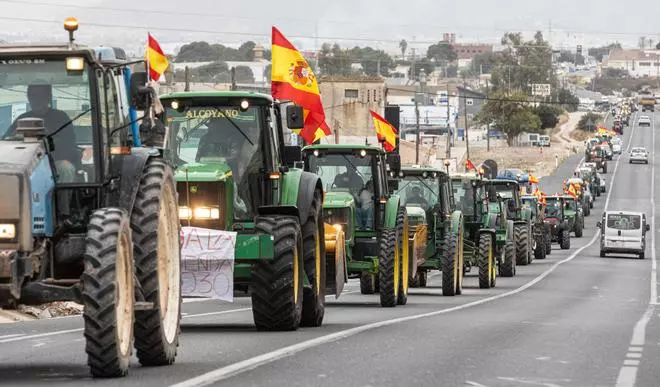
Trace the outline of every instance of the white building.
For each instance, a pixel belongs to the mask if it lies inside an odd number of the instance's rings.
[[[660,53],[656,50],[645,50],[633,49],[629,50],[617,49],[610,50],[609,56],[605,59],[602,67],[605,72],[608,69],[613,69],[626,70],[633,77],[641,78],[642,77],[656,77],[660,76]]]

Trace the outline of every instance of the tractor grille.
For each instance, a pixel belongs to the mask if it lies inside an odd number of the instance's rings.
[[[225,229],[226,223],[226,215],[228,204],[226,197],[225,182],[212,181],[214,182],[178,182],[177,187],[179,207],[186,207],[193,209],[203,207],[218,208],[219,219],[197,219],[193,216],[189,224],[187,219],[183,218],[181,220],[182,225],[218,229]]]

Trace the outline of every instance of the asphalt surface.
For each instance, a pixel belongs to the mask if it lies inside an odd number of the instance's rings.
[[[659,194],[654,190],[656,137],[653,128],[628,128],[624,136],[624,150],[631,146],[647,146],[653,158],[649,165],[629,165],[626,154],[609,163],[608,192],[597,199],[582,238],[572,238],[570,250],[560,250],[556,244],[547,259],[519,268],[516,278],[499,278],[495,289],[480,290],[473,273],[466,278],[463,296],[442,297],[439,276],[432,276],[426,289],[412,289],[407,305],[389,309],[380,308],[377,296],[359,295],[359,284],[352,279],[341,298],[328,297],[325,322],[322,328],[302,328],[295,332],[265,333],[255,332],[248,299],[238,297],[233,304],[209,301],[185,303],[179,355],[174,366],[142,369],[136,361],[127,378],[108,380],[92,380],[87,372],[81,317],[0,325],[0,385],[147,386],[181,385],[254,386],[569,386],[660,386],[660,323],[655,306],[657,295],[655,276],[655,200]],[[652,224],[645,261],[627,256],[600,258],[595,226],[606,203],[609,209],[643,210]],[[551,194],[560,190],[561,183],[580,161],[582,155],[575,155],[562,164],[556,173],[541,180],[542,189]],[[654,116],[660,129],[660,113]]]

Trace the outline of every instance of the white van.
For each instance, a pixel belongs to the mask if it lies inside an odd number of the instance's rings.
[[[646,232],[650,231],[650,226],[646,220],[645,214],[640,212],[620,211],[607,211],[603,213],[602,222],[598,222],[596,226],[601,228],[600,256],[604,257],[609,253],[614,253],[633,254],[638,255],[640,259],[644,259],[646,243]]]

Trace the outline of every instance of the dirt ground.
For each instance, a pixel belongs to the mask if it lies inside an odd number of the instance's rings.
[[[577,140],[572,137],[576,123],[579,119],[580,113],[570,113],[570,115],[562,115],[558,124],[552,131],[551,146],[543,148],[523,146],[519,147],[509,147],[505,141],[493,141],[489,152],[484,146],[470,146],[470,159],[476,166],[488,158],[497,162],[499,168],[520,168],[539,177],[546,176],[553,172],[558,164],[575,153],[582,152],[583,140]]]

